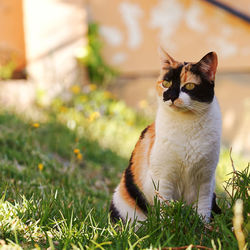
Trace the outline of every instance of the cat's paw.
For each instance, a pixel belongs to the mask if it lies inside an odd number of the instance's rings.
[[[198,209],[198,213],[202,219],[205,224],[209,223],[211,218],[211,211],[210,210],[208,211],[199,211]]]

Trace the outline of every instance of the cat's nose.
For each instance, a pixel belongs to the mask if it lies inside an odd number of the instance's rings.
[[[178,95],[177,97],[175,96],[170,98],[172,102],[173,104],[175,100],[178,99]]]
[[[164,101],[172,100],[171,101],[173,104],[175,100],[178,99],[178,96],[164,96]]]
[[[172,103],[179,97],[179,93],[176,91],[172,90],[168,91],[170,90],[166,91],[165,91],[163,95],[163,100],[166,101],[171,100],[172,102]]]

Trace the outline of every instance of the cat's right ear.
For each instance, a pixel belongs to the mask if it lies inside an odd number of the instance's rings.
[[[211,52],[207,54],[196,64],[198,68],[210,81],[214,81],[215,79],[215,75],[217,67],[218,62],[217,55],[215,52]]]
[[[177,63],[164,49],[160,46],[158,50],[160,56],[161,64],[161,69],[165,69],[171,67],[172,67]]]

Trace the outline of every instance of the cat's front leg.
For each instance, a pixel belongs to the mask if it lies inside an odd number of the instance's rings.
[[[209,222],[210,220],[211,213],[211,209],[213,194],[214,186],[214,182],[210,182],[208,183],[203,183],[200,187],[199,191],[198,204],[198,213],[204,218],[205,222]]]
[[[158,193],[156,192],[157,195],[161,202],[167,202],[173,200],[174,188],[174,186],[172,182],[164,180],[165,179],[160,179],[159,182],[159,188]]]

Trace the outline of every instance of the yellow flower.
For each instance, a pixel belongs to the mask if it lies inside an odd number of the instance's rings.
[[[77,148],[75,149],[74,150],[74,154],[79,154],[80,152],[81,151]]]
[[[80,89],[81,90],[79,85],[74,85],[71,87],[71,91],[75,94],[76,94],[80,93]]]
[[[84,95],[80,97],[80,100],[83,102],[87,102],[88,101],[88,97],[85,95]]]
[[[88,119],[90,123],[91,122],[99,118],[100,117],[100,113],[98,112],[93,112],[89,117]]]
[[[91,84],[89,85],[90,91],[93,91],[97,89],[97,86],[95,84]]]
[[[41,163],[38,164],[38,168],[41,172],[44,168],[44,165]]]
[[[104,91],[103,95],[104,93],[104,98],[109,99],[113,97],[111,96],[113,96],[111,92],[107,91]]]
[[[34,243],[35,249],[40,250],[41,249],[37,243],[35,245]]]
[[[37,128],[41,125],[38,123],[34,123],[33,122],[32,127]]]
[[[134,123],[131,119],[130,121],[127,121],[127,125],[132,126],[134,125]]]
[[[79,161],[83,159],[83,157],[81,153],[78,153],[77,156],[77,158]]]
[[[60,107],[60,112],[64,113],[65,112],[67,111],[67,107],[63,106]]]

